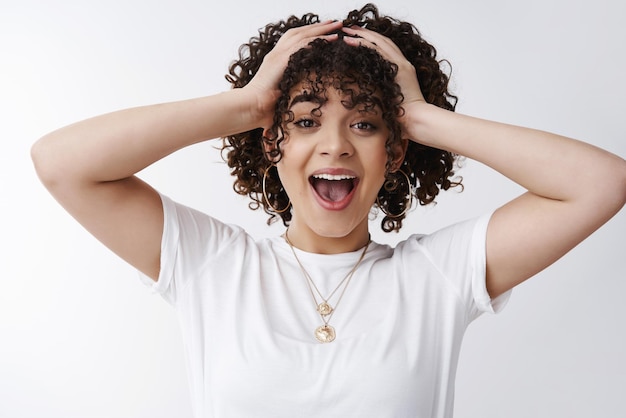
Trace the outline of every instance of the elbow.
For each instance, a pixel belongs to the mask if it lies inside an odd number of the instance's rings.
[[[614,208],[613,212],[616,213],[620,211],[626,204],[626,160],[617,157],[617,162],[613,168],[605,174],[610,177],[610,181],[604,180],[607,184],[605,196],[602,197],[604,204],[607,208]]]
[[[45,138],[41,138],[31,146],[30,152],[30,156],[35,170],[40,180],[45,184],[45,178],[47,177],[46,162],[46,157],[45,146],[43,142]]]
[[[619,195],[621,198],[621,207],[623,207],[626,203],[626,160],[622,159],[621,160],[620,170],[619,173],[619,177],[621,181],[618,183],[620,188],[619,191]]]
[[[598,165],[595,171],[589,170],[588,180],[579,191],[579,200],[591,213],[595,213],[602,219],[606,221],[619,212],[626,204],[626,161],[618,156],[610,154],[610,158],[602,160],[602,164]]]
[[[55,154],[53,147],[50,146],[50,139],[48,136],[44,136],[33,144],[30,150],[30,154],[33,165],[37,175],[41,182],[49,189],[55,185],[58,181],[62,171],[58,168],[61,166],[58,161],[55,161]]]

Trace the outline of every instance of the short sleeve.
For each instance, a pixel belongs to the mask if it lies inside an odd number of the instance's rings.
[[[484,312],[495,313],[502,311],[510,296],[511,291],[507,292],[492,300],[487,292],[486,283],[486,236],[491,213],[476,218],[457,223],[442,229],[430,235],[425,236],[420,239],[421,244],[425,247],[433,262],[444,276],[458,291],[461,298],[466,304],[469,317],[471,321]]]
[[[239,227],[224,224],[209,215],[175,202],[165,195],[161,195],[164,217],[163,231],[161,245],[160,270],[157,282],[140,273],[140,280],[154,292],[159,294],[167,301],[172,304],[176,304],[177,296],[190,280],[200,275],[205,266],[225,248],[228,248],[230,242],[243,232]]]
[[[179,225],[176,206],[174,202],[166,196],[160,195],[163,207],[164,219],[163,230],[161,244],[160,269],[157,281],[152,280],[151,278],[140,272],[140,280],[154,292],[163,295],[165,299],[171,302],[166,294],[170,286],[173,275],[173,266],[174,268],[179,238]]]

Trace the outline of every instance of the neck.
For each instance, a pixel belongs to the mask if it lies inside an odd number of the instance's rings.
[[[370,240],[367,222],[364,223],[351,231],[346,235],[334,234],[333,235],[317,232],[310,229],[301,227],[296,223],[291,224],[285,234],[293,246],[303,251],[321,254],[333,254],[353,252],[363,248]]]

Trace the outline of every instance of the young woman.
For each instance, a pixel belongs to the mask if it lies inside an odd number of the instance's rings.
[[[455,371],[463,334],[468,324],[483,312],[498,311],[506,301],[509,290],[554,262],[617,213],[626,201],[626,162],[619,157],[585,143],[544,132],[454,114],[455,97],[448,92],[446,75],[441,71],[434,50],[410,24],[380,15],[370,4],[342,21],[319,22],[313,14],[272,24],[248,43],[227,77],[235,88],[214,96],[119,111],[74,124],[47,135],[34,145],[32,153],[39,176],[59,202],[99,240],[151,279],[151,285],[176,307],[184,335],[195,414],[199,417],[291,417],[295,416],[452,417]],[[241,229],[169,200],[134,175],[141,169],[188,145],[221,136],[237,190],[287,226],[283,236],[256,241]],[[372,209],[384,211],[383,230],[398,230],[411,205],[432,203],[439,190],[457,186],[453,170],[457,154],[478,160],[523,186],[528,192],[483,217],[459,223],[427,236],[415,234],[394,248],[370,242],[368,219]]]

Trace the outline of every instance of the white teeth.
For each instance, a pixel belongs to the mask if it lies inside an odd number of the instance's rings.
[[[317,174],[312,176],[317,179],[332,180],[341,180],[352,179],[357,178],[354,176],[342,174],[343,175],[337,175],[322,173],[324,174]]]

